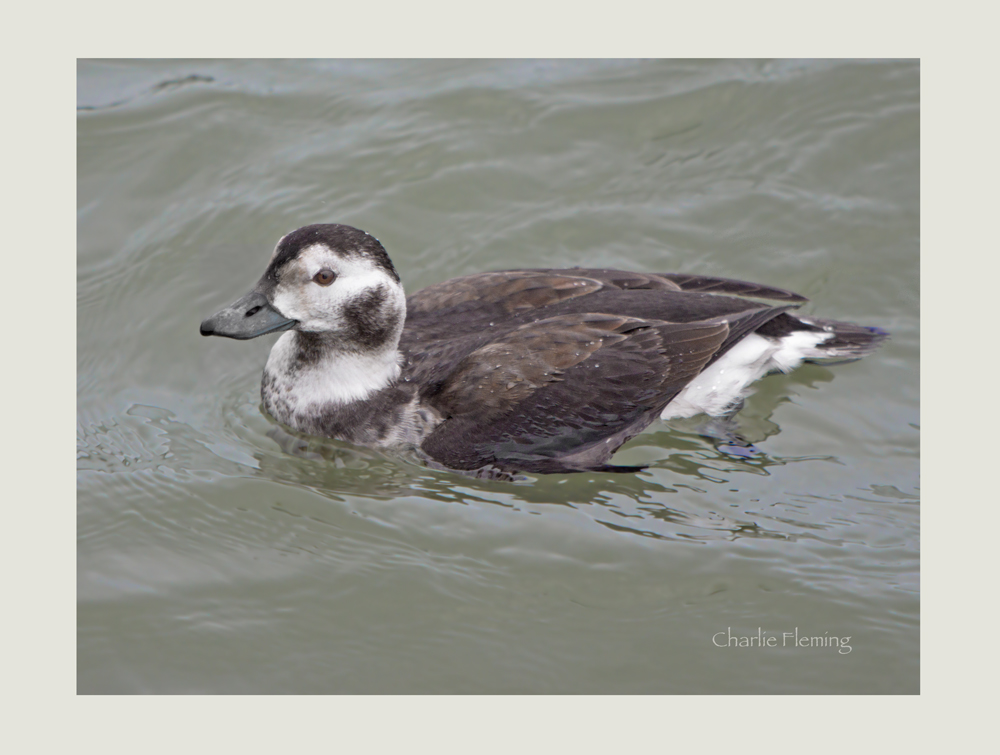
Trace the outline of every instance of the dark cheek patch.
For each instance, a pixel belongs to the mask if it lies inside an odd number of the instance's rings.
[[[342,311],[347,331],[346,338],[361,348],[367,349],[376,348],[386,343],[393,335],[399,323],[399,313],[383,311],[383,307],[388,297],[386,285],[380,285],[357,296],[345,304]]]

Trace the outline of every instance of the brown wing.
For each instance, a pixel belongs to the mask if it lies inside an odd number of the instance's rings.
[[[739,280],[713,277],[669,273],[660,276],[679,286],[681,290],[687,291],[753,297],[781,301],[799,303],[808,302],[807,298],[787,290]]]
[[[703,369],[731,333],[728,322],[672,323],[605,314],[561,315],[526,324],[467,355],[428,400],[448,418],[422,444],[423,451],[450,468],[473,470],[492,465],[503,470],[551,472],[563,470],[600,469],[619,446],[650,423],[666,403]]]
[[[701,320],[746,309],[748,302],[734,297],[747,296],[799,303],[807,300],[792,292],[742,281],[691,275],[641,273],[602,269],[577,268],[504,271],[463,276],[430,286],[410,296],[407,302],[407,325],[401,346],[405,352],[420,353],[443,340],[502,326],[509,321],[519,325],[531,319],[573,312],[606,312],[675,322]]]
[[[435,383],[444,379],[455,363],[469,354],[533,319],[554,315],[559,311],[545,312],[571,300],[584,303],[587,296],[605,287],[600,281],[579,276],[531,271],[511,271],[479,274],[456,278],[423,289],[408,298],[406,323],[399,346],[407,359],[406,369],[413,380],[422,384]]]
[[[595,313],[673,323],[690,323],[726,319],[734,327],[720,354],[747,329],[735,326],[755,313],[754,323],[759,326],[779,312],[769,305],[731,296],[682,291],[677,284],[658,275],[602,270],[544,270],[481,274],[454,279],[420,291],[408,300],[408,315],[399,346],[407,359],[403,374],[421,385],[436,385],[448,377],[455,364],[474,351],[500,339],[527,323],[563,315],[574,315],[578,318]]]
[[[422,314],[455,308],[469,302],[492,309],[498,313],[510,314],[521,310],[539,308],[577,296],[581,296],[602,288],[603,282],[569,270],[536,271],[532,270],[515,270],[463,276],[424,288],[410,297],[407,302],[408,311]]]
[[[408,308],[415,313],[426,313],[451,308],[466,302],[499,303],[499,310],[509,313],[523,309],[543,307],[572,297],[585,295],[605,287],[627,290],[675,290],[761,298],[780,301],[802,303],[809,299],[785,289],[734,279],[675,273],[645,273],[607,269],[573,268],[569,269],[538,269],[503,271],[462,276],[422,289],[408,299]]]
[[[805,300],[793,293],[749,283],[715,278],[663,275],[599,269],[524,270],[464,276],[424,289],[409,298],[407,321],[400,344],[406,359],[404,378],[422,386],[421,395],[448,418],[421,445],[429,455],[451,468],[476,469],[491,464],[507,470],[548,471],[601,467],[621,444],[644,427],[691,379],[738,340],[796,304],[774,307],[723,293],[799,302]]]
[[[809,300],[796,293],[775,287],[734,279],[674,273],[641,273],[604,269],[575,268],[570,270],[547,270],[523,271],[536,273],[541,275],[570,274],[587,277],[624,290],[651,289],[685,291],[749,297],[789,302],[803,303]]]

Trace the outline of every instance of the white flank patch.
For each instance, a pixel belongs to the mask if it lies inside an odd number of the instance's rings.
[[[832,337],[833,333],[798,331],[777,340],[753,334],[744,338],[718,360],[693,379],[662,411],[661,418],[665,420],[691,417],[703,413],[713,416],[722,415],[744,397],[751,384],[772,370],[787,372],[801,364],[804,359],[820,357],[825,354],[815,346]]]
[[[829,356],[827,352],[816,347],[834,336],[834,332],[796,331],[778,340],[780,347],[772,356],[773,367],[786,373],[800,366],[805,359],[823,358]]]

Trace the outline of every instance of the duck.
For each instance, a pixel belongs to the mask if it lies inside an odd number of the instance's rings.
[[[407,297],[399,275],[381,243],[369,233],[344,224],[308,224],[281,237],[263,275],[249,293],[200,323],[200,334],[243,340],[281,332],[268,355],[261,381],[262,408],[279,423],[299,433],[384,449],[413,448],[429,466],[485,477],[523,473],[636,472],[644,467],[610,464],[611,457],[626,442],[656,421],[696,417],[732,419],[755,381],[772,372],[788,372],[805,362],[834,363],[856,360],[873,352],[890,335],[881,328],[795,314],[807,298],[780,288],[738,280],[689,274],[636,272],[593,268],[504,270],[466,275],[428,286]]]

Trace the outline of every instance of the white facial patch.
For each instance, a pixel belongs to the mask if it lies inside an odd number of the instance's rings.
[[[375,262],[363,255],[338,255],[319,242],[301,250],[295,259],[284,265],[271,303],[283,316],[300,321],[297,330],[309,332],[324,332],[335,333],[344,329],[343,307],[363,293],[383,288],[387,294],[383,306],[388,312],[405,310],[405,294],[400,284]],[[331,285],[323,286],[313,281],[313,277],[322,269],[330,269],[337,277]]]

